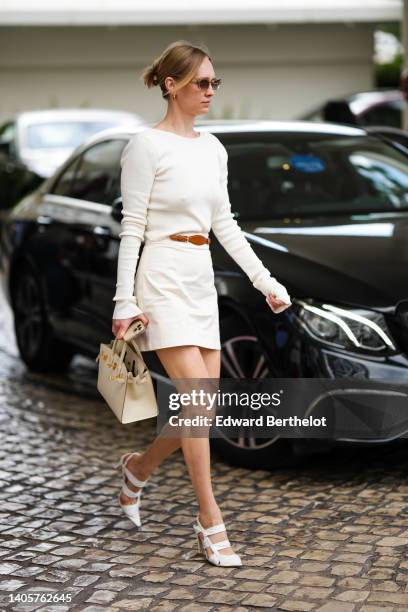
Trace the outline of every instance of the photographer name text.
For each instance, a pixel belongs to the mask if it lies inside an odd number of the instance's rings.
[[[245,418],[235,417],[228,415],[217,415],[213,418],[206,416],[198,415],[191,418],[172,415],[169,419],[170,426],[203,427],[209,427],[213,425],[220,427],[250,427],[254,426],[261,427],[266,426],[287,427],[297,427],[301,426],[306,427],[314,427],[327,426],[326,417],[319,418],[311,416],[301,418],[297,416],[293,416],[282,418],[275,417],[274,415],[260,415],[256,417]]]

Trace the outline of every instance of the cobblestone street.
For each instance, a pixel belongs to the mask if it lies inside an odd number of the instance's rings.
[[[214,457],[212,471],[216,496],[221,506],[232,544],[243,560],[243,568],[219,568],[211,566],[197,552],[192,526],[197,505],[180,451],[171,456],[152,477],[141,499],[142,528],[138,529],[124,516],[117,503],[121,471],[112,467],[124,451],[145,448],[155,435],[155,422],[143,422],[122,427],[95,391],[96,363],[77,357],[67,376],[39,376],[28,372],[18,358],[9,308],[1,303],[3,347],[0,355],[1,425],[0,466],[0,610],[84,611],[157,610],[165,611],[284,610],[331,612],[384,612],[408,609],[408,498],[406,441],[366,450],[337,452],[310,465],[272,472],[235,468]],[[49,594],[49,602],[25,603],[17,600],[20,594]]]

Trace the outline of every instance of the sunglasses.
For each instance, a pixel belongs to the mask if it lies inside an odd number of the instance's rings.
[[[209,87],[211,83],[211,85],[214,91],[218,90],[222,82],[221,78],[211,80],[207,78],[203,78],[205,79],[197,79],[190,81],[193,83],[197,84],[200,90],[206,91]]]

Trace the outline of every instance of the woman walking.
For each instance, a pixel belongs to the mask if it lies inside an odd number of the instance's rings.
[[[220,377],[220,343],[218,306],[208,234],[212,230],[220,243],[248,276],[254,287],[263,293],[269,306],[277,314],[292,304],[285,287],[274,278],[255,254],[232,215],[227,186],[227,151],[217,137],[209,132],[193,130],[195,116],[208,113],[214,93],[220,85],[207,48],[176,40],[141,74],[147,87],[159,85],[167,104],[166,116],[156,125],[137,133],[125,147],[122,157],[121,189],[123,202],[121,239],[118,258],[117,279],[112,328],[114,336],[122,338],[131,322],[138,318],[147,326],[145,332],[137,338],[141,351],[154,350],[170,379],[211,379]],[[121,459],[124,482],[119,498],[119,504],[136,525],[141,525],[139,511],[141,492],[149,477],[167,456],[181,447],[198,503],[199,510],[194,527],[200,549],[210,563],[225,566],[242,565],[241,559],[232,549],[212,487],[210,472],[210,449],[208,437],[164,437],[160,435],[143,453],[126,453]],[[135,280],[135,273],[142,239],[144,246]]]

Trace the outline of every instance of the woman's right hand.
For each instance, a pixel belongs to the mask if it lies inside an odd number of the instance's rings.
[[[148,326],[149,322],[148,318],[143,314],[134,317],[126,319],[112,319],[112,332],[116,339],[122,339],[128,328],[133,321],[140,319],[146,328]]]

